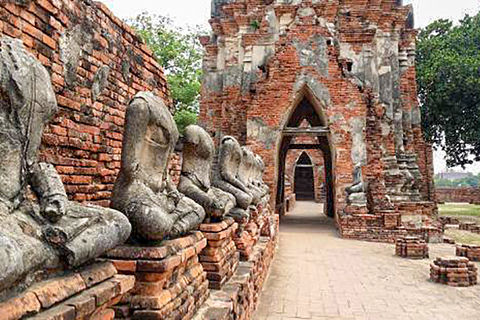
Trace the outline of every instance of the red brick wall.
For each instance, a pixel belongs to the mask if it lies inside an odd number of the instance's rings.
[[[456,188],[436,187],[436,197],[439,202],[464,202],[469,203],[480,204],[480,188],[468,187]]]
[[[294,193],[295,187],[295,165],[302,153],[305,152],[309,156],[311,160],[313,165],[315,201],[319,202],[323,202],[325,195],[322,186],[325,181],[325,170],[323,154],[320,150],[313,149],[309,150],[289,150],[286,157],[286,168],[285,173],[288,178],[284,181],[288,181],[290,183],[290,187],[285,189],[285,198],[287,198]],[[311,137],[300,137],[295,140],[296,143],[302,143],[309,144],[315,143]]]
[[[25,6],[2,2],[0,9],[0,29],[3,34],[23,40],[24,44],[44,65],[50,73],[60,109],[54,120],[45,130],[41,155],[41,160],[55,164],[71,199],[79,201],[85,201],[108,206],[111,193],[120,165],[123,127],[125,110],[130,99],[139,91],[147,90],[154,92],[168,102],[168,91],[162,67],[155,61],[152,53],[131,28],[111,13],[102,3],[83,0],[36,0],[27,2]],[[108,66],[110,70],[105,89],[98,95],[97,101],[93,101],[91,88],[97,72],[103,66]],[[77,65],[67,58],[65,48],[72,49],[75,35],[80,48]]]

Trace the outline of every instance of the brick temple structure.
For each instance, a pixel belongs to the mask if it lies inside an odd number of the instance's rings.
[[[439,231],[436,225],[437,208],[434,199],[432,155],[431,147],[423,141],[415,78],[415,31],[412,7],[403,5],[402,0],[335,0],[331,1],[297,0],[213,0],[211,24],[212,34],[201,39],[206,50],[200,116],[202,125],[218,140],[225,135],[232,135],[261,155],[266,163],[265,179],[272,189],[272,203],[280,214],[284,213],[291,187],[291,168],[290,153],[301,151],[320,151],[323,158],[326,213],[335,220],[343,237],[379,241],[392,241],[397,236],[409,233],[426,235],[430,238]],[[303,143],[300,139],[310,138],[311,143]]]

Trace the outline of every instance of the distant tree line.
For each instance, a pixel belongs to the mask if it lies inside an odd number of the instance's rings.
[[[478,175],[474,175],[466,177],[459,179],[452,180],[448,179],[443,179],[438,176],[435,177],[435,186],[438,187],[480,187],[480,172]]]

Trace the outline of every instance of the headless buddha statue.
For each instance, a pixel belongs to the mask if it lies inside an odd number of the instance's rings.
[[[12,291],[24,288],[36,280],[45,278],[49,270],[76,267],[98,256],[124,242],[129,236],[131,229],[129,222],[121,213],[111,209],[94,206],[87,206],[68,201],[61,179],[53,166],[45,163],[38,163],[37,156],[44,127],[51,119],[58,109],[55,96],[47,70],[24,48],[22,42],[8,37],[1,37],[0,42],[0,271],[0,300]]]
[[[134,97],[127,109],[123,142],[121,170],[113,191],[112,207],[124,213],[129,219],[133,227],[132,235],[134,239],[145,241],[179,237],[198,227],[205,217],[205,211],[201,206],[179,192],[173,184],[168,173],[168,163],[179,137],[179,133],[172,116],[162,99],[149,92],[141,92]]]
[[[247,211],[252,202],[252,197],[244,183],[239,178],[238,173],[242,158],[242,150],[237,140],[230,136],[225,136],[221,141],[219,146],[217,162],[213,172],[213,178],[212,182],[214,186],[233,195],[236,199],[237,205],[234,209],[230,210],[230,214],[235,217],[237,221],[244,220],[248,220],[249,215]]]
[[[205,209],[207,217],[210,221],[220,220],[237,204],[234,196],[211,185],[211,173],[214,154],[214,147],[213,140],[203,128],[195,125],[191,125],[186,128],[182,154],[182,168],[180,180],[178,187],[179,191],[195,201]]]
[[[253,179],[255,168],[255,155],[248,147],[242,146],[242,158],[238,173],[239,178],[241,182],[245,185],[250,195],[252,195],[252,202],[255,206],[260,202],[263,196],[263,191],[259,188],[253,183]]]

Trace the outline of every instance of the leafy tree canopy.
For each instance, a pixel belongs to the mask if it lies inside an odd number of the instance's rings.
[[[182,136],[185,132],[185,128],[190,125],[198,123],[197,122],[197,115],[194,113],[190,111],[186,110],[179,110],[174,114],[174,119],[176,123],[180,133]]]
[[[423,119],[423,129],[428,140],[442,147],[446,153],[447,166],[465,165],[480,160],[480,14],[473,17],[467,16],[455,27],[451,21],[445,20],[438,20],[429,25],[419,33],[417,45],[417,79],[419,95]]]
[[[185,110],[197,114],[199,106],[198,100],[201,83],[202,70],[201,65],[203,54],[203,49],[198,40],[198,35],[203,31],[198,27],[191,27],[183,28],[175,26],[174,22],[168,17],[156,15],[150,15],[146,13],[142,13],[135,18],[129,21],[145,41],[154,54],[157,60],[164,68],[170,90],[170,95],[173,100],[176,111]]]

